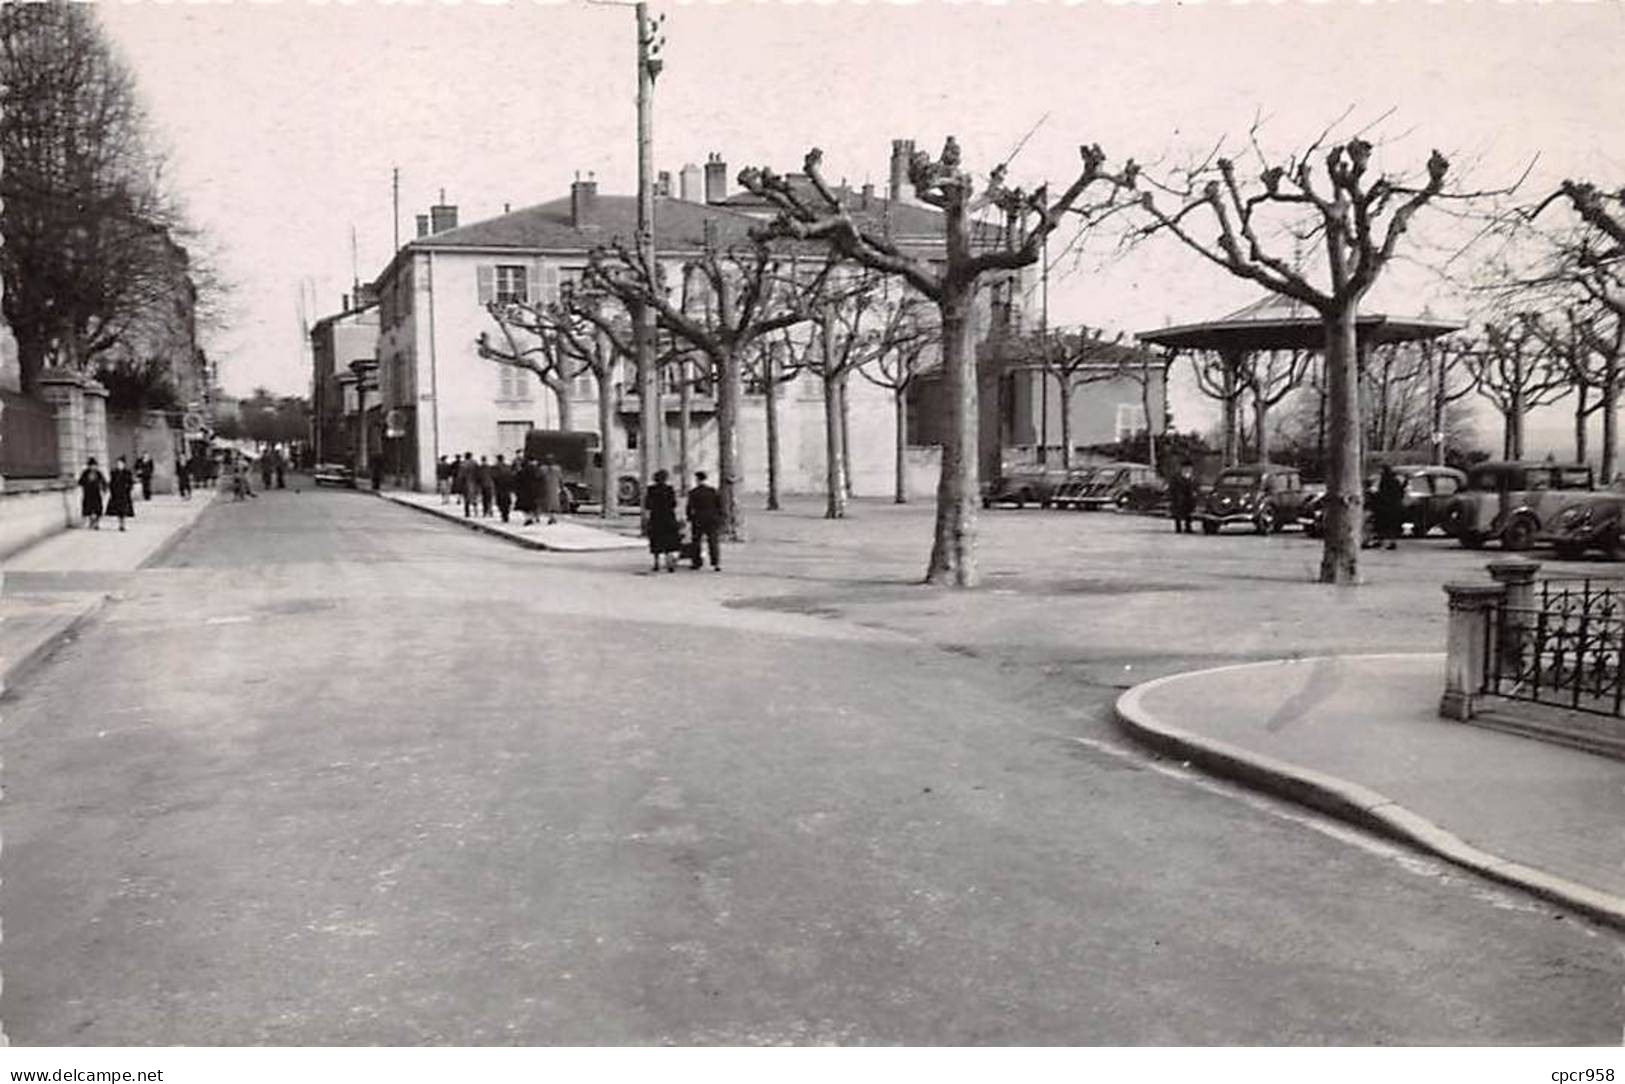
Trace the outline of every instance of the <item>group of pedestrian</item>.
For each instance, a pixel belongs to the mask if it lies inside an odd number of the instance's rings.
[[[702,547],[713,571],[720,571],[720,537],[723,520],[722,505],[718,491],[707,483],[707,475],[703,470],[695,472],[695,484],[687,494],[684,510],[690,536],[685,544],[683,528],[677,517],[677,497],[665,470],[657,470],[645,493],[646,532],[653,561],[652,571],[659,572],[663,559],[667,572],[674,572],[679,555],[687,556],[693,569],[702,568]]]
[[[464,452],[460,458],[441,456],[436,465],[436,487],[443,504],[449,503],[453,494],[461,499],[465,518],[499,516],[502,522],[510,522],[513,510],[521,513],[525,527],[533,525],[545,517],[548,524],[556,524],[558,515],[566,511],[566,491],[562,468],[549,456],[539,461],[518,451],[511,462],[499,453],[491,463],[482,455],[476,461],[471,452]]]
[[[93,530],[99,530],[100,522],[104,515],[117,517],[120,531],[126,531],[125,520],[134,517],[133,494],[136,484],[136,477],[129,467],[124,456],[119,456],[110,475],[104,475],[94,457],[89,458],[86,466],[79,476],[78,483],[81,493],[81,512]]]
[[[1371,499],[1372,525],[1375,537],[1370,544],[1394,550],[1403,528],[1404,514],[1405,483],[1391,465],[1383,465]],[[1192,463],[1181,463],[1178,474],[1170,480],[1168,489],[1170,512],[1177,533],[1191,533],[1198,493]]]

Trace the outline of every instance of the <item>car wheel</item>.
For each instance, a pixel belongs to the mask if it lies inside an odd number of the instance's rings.
[[[1256,533],[1261,535],[1269,533],[1277,529],[1275,512],[1272,506],[1264,505],[1254,518],[1254,526]]]
[[[1018,509],[1024,508],[1031,495],[1029,491],[1023,490],[1016,495],[1013,501],[1014,507]]]
[[[1040,508],[1047,510],[1052,507],[1052,501],[1047,499],[1040,499],[1039,504]]]
[[[1501,546],[1506,551],[1521,551],[1532,547],[1537,527],[1534,521],[1526,516],[1520,516],[1513,519],[1501,533]]]
[[[1127,510],[1131,508],[1131,501],[1128,494],[1122,494],[1117,497],[1115,504],[1119,510]]]
[[[641,486],[637,478],[629,476],[622,476],[617,483],[617,498],[620,504],[641,505]]]
[[[1202,520],[1202,527],[1203,533],[1207,535],[1216,535],[1219,531],[1220,526],[1217,522],[1209,520]]]

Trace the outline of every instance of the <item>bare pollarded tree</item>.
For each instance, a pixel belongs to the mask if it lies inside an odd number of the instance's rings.
[[[739,183],[780,211],[770,231],[775,235],[821,242],[844,259],[871,270],[899,277],[938,308],[949,425],[945,425],[934,540],[924,582],[969,587],[978,584],[977,539],[979,418],[973,308],[978,291],[988,276],[1017,271],[1037,262],[1044,240],[1068,214],[1079,214],[1086,227],[1118,206],[1118,192],[1132,186],[1136,170],[1131,162],[1118,175],[1107,171],[1105,154],[1096,146],[1081,147],[1082,170],[1058,198],[1051,199],[1046,185],[1031,193],[1005,187],[1005,167],[996,167],[982,192],[964,167],[958,142],[950,136],[937,158],[918,151],[908,165],[909,180],[917,198],[944,213],[945,249],[940,252],[910,251],[889,236],[860,224],[821,175],[822,152],[814,148],[803,161],[810,192],[771,170],[750,168],[740,172]],[[1008,227],[985,231],[998,237],[979,245],[973,235],[977,212],[990,206],[1004,211]],[[1107,196],[1092,205],[1081,202],[1091,188]]]
[[[810,318],[813,300],[820,296],[834,266],[832,260],[806,282],[794,280],[785,261],[765,240],[723,249],[708,240],[700,255],[686,263],[683,271],[708,293],[707,304],[685,306],[681,297],[674,301],[659,265],[650,266],[636,253],[619,244],[590,253],[585,283],[619,298],[627,307],[646,306],[654,312],[657,324],[684,345],[704,355],[717,383],[718,488],[726,522],[725,535],[736,543],[745,539],[745,516],[738,496],[742,481],[742,453],[738,427],[745,363],[758,341]],[[658,409],[658,404],[645,404],[644,409]]]
[[[900,298],[888,302],[888,315],[877,334],[872,362],[858,369],[863,378],[891,392],[894,415],[895,458],[894,463],[894,503],[903,504],[908,502],[907,450],[909,443],[908,395],[929,354],[940,347],[940,337],[933,306],[917,295],[905,290]]]
[[[1420,179],[1410,180],[1376,169],[1373,144],[1360,137],[1325,146],[1329,131],[1302,153],[1276,163],[1259,154],[1261,166],[1256,178],[1245,177],[1233,158],[1219,156],[1189,172],[1183,182],[1158,186],[1179,205],[1165,209],[1151,190],[1142,194],[1142,206],[1152,220],[1144,233],[1169,232],[1194,252],[1233,275],[1260,284],[1273,293],[1306,303],[1320,315],[1324,326],[1330,454],[1325,537],[1319,577],[1323,583],[1357,584],[1362,501],[1357,321],[1361,303],[1393,258],[1415,215],[1429,203],[1447,196],[1448,159],[1434,150]],[[1316,284],[1301,265],[1271,252],[1272,234],[1284,227],[1300,241],[1314,240],[1325,253],[1325,280]]]
[[[580,362],[566,350],[557,328],[558,320],[539,304],[492,302],[486,307],[504,337],[501,345],[492,343],[488,333],[482,332],[476,341],[477,355],[509,369],[532,374],[555,398],[560,430],[573,430],[573,411],[570,393],[571,380],[582,371]]]
[[[1554,359],[1553,353],[1541,332],[1541,316],[1527,310],[1487,322],[1476,348],[1466,358],[1479,394],[1492,404],[1503,419],[1503,456],[1507,459],[1522,459],[1525,450],[1524,423],[1530,410],[1559,401],[1573,391],[1563,365]]]

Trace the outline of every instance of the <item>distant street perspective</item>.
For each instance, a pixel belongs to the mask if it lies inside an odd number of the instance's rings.
[[[0,1037],[19,1046],[1618,1046],[1625,1026],[1625,496],[1617,420],[1625,373],[1625,178],[1611,121],[1625,110],[1614,5],[1480,7],[867,5],[169,6],[0,3]]]

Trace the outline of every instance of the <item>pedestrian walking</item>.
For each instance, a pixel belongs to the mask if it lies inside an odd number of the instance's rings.
[[[546,514],[548,524],[555,524],[559,513],[564,510],[564,483],[562,471],[552,457],[548,456],[544,460],[539,471],[540,479],[538,516]]]
[[[454,477],[456,489],[462,500],[465,519],[471,517],[479,496],[478,469],[470,452],[465,452],[457,465]]]
[[[668,483],[668,474],[664,469],[654,472],[652,484],[645,490],[644,501],[648,542],[653,562],[652,571],[659,572],[663,556],[667,572],[674,572],[678,554],[682,547],[682,531],[677,516],[676,492]]]
[[[1192,523],[1196,502],[1196,484],[1192,464],[1187,461],[1181,463],[1177,474],[1169,481],[1169,491],[1170,513],[1174,521],[1176,533],[1192,533]]]
[[[502,455],[498,453],[491,471],[496,503],[501,521],[505,523],[510,522],[510,513],[513,501],[513,473]]]
[[[262,490],[267,490],[271,488],[273,480],[272,466],[269,452],[263,452],[258,459],[258,466],[262,482]]]
[[[177,456],[175,463],[175,470],[178,494],[185,500],[189,500],[192,492],[191,471],[190,465],[185,458]]]
[[[385,474],[385,468],[382,457],[374,457],[371,466],[371,487],[374,492],[380,492]],[[281,485],[281,476],[279,470],[279,489]]]
[[[707,474],[703,471],[695,471],[695,484],[688,494],[685,511],[691,529],[693,550],[692,567],[698,570],[701,566],[701,555],[700,544],[704,542],[713,571],[720,571],[720,534],[723,518],[719,492],[707,483]]]
[[[151,457],[144,452],[137,456],[134,465],[134,475],[139,480],[143,501],[150,501],[152,493],[152,483],[155,471],[154,463]]]
[[[1379,545],[1385,545],[1388,550],[1396,549],[1403,522],[1404,482],[1390,465],[1383,465],[1373,500],[1373,518]]]
[[[488,518],[492,516],[494,504],[494,480],[491,469],[486,457],[482,455],[478,460],[477,475],[481,513],[482,517]]]
[[[537,463],[526,455],[516,460],[517,464],[514,470],[514,480],[515,508],[523,515],[523,526],[529,526],[536,522],[540,490],[540,475]]]
[[[436,490],[441,499],[443,505],[449,503],[456,469],[454,464],[448,462],[447,457],[442,454],[436,464]]]
[[[134,517],[133,494],[136,484],[136,477],[127,464],[124,457],[119,456],[108,480],[109,497],[105,514],[119,518],[119,531],[126,531],[125,520]]]
[[[287,467],[287,457],[279,450],[273,450],[273,462],[275,485],[278,490],[285,489],[285,475]],[[380,488],[375,482],[374,489]],[[375,478],[378,475],[375,470]]]
[[[95,458],[91,457],[78,479],[78,484],[81,490],[81,513],[88,521],[91,529],[98,530],[103,511],[103,494],[107,486],[107,478],[100,469]]]

